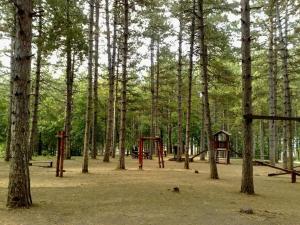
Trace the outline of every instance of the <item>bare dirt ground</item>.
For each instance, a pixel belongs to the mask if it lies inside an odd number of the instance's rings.
[[[249,196],[239,193],[241,174],[241,161],[235,159],[231,165],[218,165],[220,180],[209,180],[209,163],[197,161],[191,164],[191,170],[183,170],[183,164],[167,161],[165,169],[159,169],[156,160],[145,162],[145,168],[142,172],[137,169],[137,160],[126,159],[127,171],[116,170],[117,160],[104,164],[101,158],[97,160],[90,160],[90,174],[81,174],[81,168],[82,158],[65,161],[65,178],[55,178],[55,168],[47,168],[31,167],[32,196],[34,204],[32,208],[14,210],[5,208],[6,201],[9,163],[0,162],[0,225],[52,225],[56,224],[63,225],[203,225],[242,225],[246,224],[271,225],[300,225],[300,183],[290,184],[290,176],[267,177],[268,172],[276,172],[272,168],[255,166],[254,173],[256,196]],[[242,207],[251,207],[254,211],[253,215],[239,213]],[[177,186],[181,189],[179,193],[172,192],[172,189]],[[199,170],[198,174],[193,171]]]

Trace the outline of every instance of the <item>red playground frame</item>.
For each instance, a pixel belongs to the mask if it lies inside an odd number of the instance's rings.
[[[163,143],[161,138],[159,137],[141,137],[139,141],[139,150],[138,154],[139,164],[139,169],[142,170],[143,168],[144,150],[143,152],[144,141],[146,140],[153,141],[156,143],[157,149],[158,160],[159,168],[164,168],[163,150]]]

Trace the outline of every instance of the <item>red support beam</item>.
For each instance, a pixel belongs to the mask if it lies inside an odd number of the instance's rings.
[[[143,144],[144,140],[142,139],[140,139],[139,144],[139,150],[138,154],[139,164],[139,168],[140,170],[143,169]]]

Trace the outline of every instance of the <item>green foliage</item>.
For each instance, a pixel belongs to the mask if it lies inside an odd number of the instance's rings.
[[[151,117],[151,101],[149,65],[145,65],[140,62],[149,61],[149,39],[154,38],[156,47],[160,42],[160,54],[159,58],[160,72],[158,107],[158,121],[160,130],[165,144],[167,140],[167,129],[169,125],[172,129],[172,141],[175,145],[177,141],[177,51],[178,19],[182,18],[184,26],[183,79],[183,110],[185,115],[186,109],[187,80],[189,36],[189,28],[191,20],[191,0],[166,1],[160,0],[140,0],[132,2],[131,6],[130,47],[130,59],[128,89],[128,107],[126,135],[126,148],[136,144],[139,136],[146,136],[150,135]],[[73,155],[80,155],[83,147],[85,113],[86,105],[86,75],[85,66],[87,47],[87,2],[82,0],[42,0],[43,10],[43,61],[41,93],[39,117],[39,129],[43,145],[43,154],[53,154],[56,148],[56,135],[58,131],[64,129],[65,101],[65,57],[67,41],[71,42],[72,51],[75,55],[75,72],[73,110],[71,142]],[[239,38],[239,18],[234,19],[238,10],[238,4],[219,0],[209,0],[204,3],[206,41],[208,46],[209,66],[209,89],[211,113],[214,131],[221,129],[226,129],[231,133],[235,148],[240,149],[242,145],[242,123],[241,106],[242,92],[240,68],[240,50],[236,43]],[[254,113],[268,115],[268,76],[267,39],[268,29],[266,16],[267,12],[267,7],[252,10],[253,27],[252,32],[252,55],[253,95]],[[293,100],[293,114],[300,116],[299,89],[300,84],[299,73],[300,52],[299,25],[299,17],[295,16],[290,24],[290,31],[288,35],[289,47],[289,70],[291,78],[291,88]],[[196,36],[195,63],[192,98],[191,127],[191,136],[199,146],[202,123],[201,84],[198,45],[198,32]],[[104,71],[106,59],[104,46],[106,42],[102,41],[100,45],[102,56],[100,53],[101,75],[99,83],[98,128],[99,146],[105,145],[108,87],[107,75]],[[8,71],[0,62],[0,155],[3,151],[6,134],[9,84]],[[0,5],[1,37],[8,37],[13,23],[11,4]],[[281,61],[278,54],[278,102],[277,110],[279,115],[283,115],[283,105]],[[267,147],[268,124],[264,123],[265,137],[264,142]],[[120,99],[117,101],[117,128],[119,125]],[[259,128],[258,123],[254,125],[254,133],[258,134]],[[57,64],[52,66],[52,56],[56,57]],[[123,26],[118,24],[119,37]],[[101,27],[100,36],[106,37]],[[258,1],[262,6],[266,6],[264,1]],[[36,34],[36,19],[34,25],[34,34]],[[283,131],[279,129],[279,137]],[[185,117],[183,127],[185,127]],[[120,17],[122,22],[121,10]],[[282,124],[278,123],[280,128]]]

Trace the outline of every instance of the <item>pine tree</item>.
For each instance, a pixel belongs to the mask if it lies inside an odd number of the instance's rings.
[[[241,26],[242,38],[242,45],[241,49],[242,57],[242,66],[243,88],[243,111],[244,115],[252,115],[252,87],[251,64],[251,45],[250,22],[250,7],[249,0],[241,0],[241,20],[242,28]],[[243,122],[244,130],[244,144],[243,159],[242,176],[241,193],[254,194],[253,171],[253,167],[252,160],[253,156],[252,149],[253,144],[252,141],[252,120],[248,118],[244,118]]]
[[[30,187],[30,180],[28,154],[29,120],[29,98],[30,94],[29,91],[32,53],[31,51],[32,39],[32,22],[33,6],[31,0],[16,0],[14,3],[16,15],[16,25],[14,57],[13,81],[12,120],[11,159],[9,178],[8,194],[7,203],[7,207],[30,207],[32,203]]]
[[[87,100],[86,115],[85,128],[84,139],[83,160],[82,173],[88,173],[88,156],[90,149],[91,132],[92,118],[93,107],[92,104],[92,89],[93,85],[92,81],[93,75],[93,69],[92,71],[93,65],[93,35],[94,13],[94,1],[90,0],[89,4],[90,4],[89,26],[89,43],[88,64],[88,79]]]

